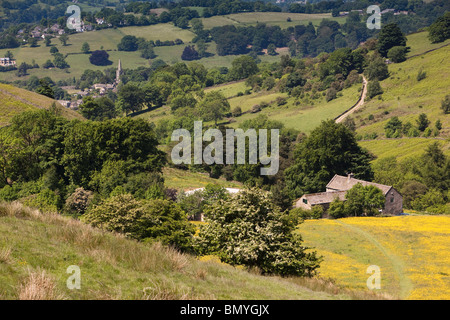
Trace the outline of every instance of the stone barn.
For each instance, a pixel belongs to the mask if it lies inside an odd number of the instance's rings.
[[[326,186],[326,192],[310,194],[306,194],[296,201],[295,207],[306,209],[310,209],[316,205],[321,205],[326,212],[331,202],[337,197],[341,200],[345,202],[345,193],[358,183],[360,183],[364,186],[371,185],[380,189],[383,193],[385,197],[385,205],[382,212],[386,214],[397,215],[403,212],[402,196],[394,187],[380,184],[357,179],[355,179],[351,173],[347,176],[335,175]]]

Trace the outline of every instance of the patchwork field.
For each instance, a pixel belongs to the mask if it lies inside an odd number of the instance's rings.
[[[450,257],[447,252],[450,247],[450,216],[437,216],[413,215],[384,218],[363,217],[334,220],[309,220],[300,225],[298,230],[302,235],[306,245],[316,248],[318,252],[324,259],[319,270],[321,277],[334,279],[336,284],[355,289],[367,289],[366,282],[370,275],[365,272],[370,265],[379,265],[381,272],[381,289],[377,291],[404,299],[430,299],[445,300],[450,299]]]

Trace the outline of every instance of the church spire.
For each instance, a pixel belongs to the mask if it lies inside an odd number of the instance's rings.
[[[120,83],[120,76],[121,76],[123,72],[122,67],[121,61],[119,58],[118,65],[118,66],[116,74],[116,84]]]

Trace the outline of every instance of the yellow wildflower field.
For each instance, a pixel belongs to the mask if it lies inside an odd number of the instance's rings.
[[[307,220],[297,228],[302,235],[306,245],[314,248],[324,259],[319,270],[319,276],[334,279],[337,284],[345,287],[368,290],[366,283],[371,274],[366,272],[369,265],[376,265],[380,267],[381,273],[381,292],[403,299],[450,299],[450,216],[411,215],[407,216],[383,217],[356,217],[334,220]]]

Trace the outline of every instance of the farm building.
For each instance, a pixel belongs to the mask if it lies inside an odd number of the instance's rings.
[[[382,211],[383,213],[395,215],[403,213],[402,196],[394,187],[380,184],[357,179],[355,179],[351,173],[347,177],[345,176],[335,175],[326,186],[326,192],[310,194],[306,194],[296,201],[295,207],[309,210],[316,205],[321,205],[325,211],[328,209],[330,204],[336,197],[345,202],[345,199],[346,192],[359,182],[364,186],[371,185],[380,189],[383,193],[386,199],[384,208]]]

